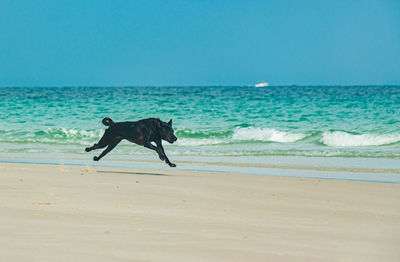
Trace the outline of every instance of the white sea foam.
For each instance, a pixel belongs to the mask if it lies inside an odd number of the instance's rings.
[[[83,130],[77,129],[71,128],[73,129],[60,128],[62,134],[56,134],[55,137],[60,137],[64,135],[65,136],[68,138],[98,138],[101,136],[102,130]],[[57,132],[57,130],[51,129],[48,130],[49,133],[53,132]]]
[[[260,141],[281,142],[281,143],[294,142],[300,140],[306,137],[308,135],[301,133],[291,133],[277,130],[273,128],[262,128],[249,127],[245,128],[237,128],[232,135],[232,139],[237,140],[247,140]]]
[[[337,147],[347,147],[370,146],[377,146],[390,144],[395,143],[400,141],[400,134],[375,135],[373,134],[351,134],[346,132],[340,131],[336,131],[332,132],[324,132],[321,139],[321,142],[328,146]]]
[[[227,141],[223,139],[211,138],[194,139],[192,138],[179,138],[175,144],[174,142],[174,145],[181,146],[199,146],[214,145],[226,143]],[[165,145],[168,145],[166,142]]]

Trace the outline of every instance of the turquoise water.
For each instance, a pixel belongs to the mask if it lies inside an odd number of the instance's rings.
[[[167,155],[184,157],[191,156],[223,157],[242,156],[366,157],[400,159],[400,86],[394,86],[320,86],[316,87],[298,86],[254,88],[256,87],[72,87],[0,88],[0,156],[27,155],[36,156],[56,154],[65,154],[76,159],[90,159],[95,153],[86,154],[84,148],[98,141],[104,131],[101,121],[106,116],[116,121],[137,120],[143,118],[156,117],[166,121],[172,118],[178,141],[173,145],[166,145]],[[142,156],[152,156],[156,154],[147,149],[124,142],[104,158]]]

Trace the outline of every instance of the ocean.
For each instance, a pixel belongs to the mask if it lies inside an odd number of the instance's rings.
[[[237,86],[170,87],[0,87],[0,161],[23,161],[29,158],[44,162],[71,163],[76,162],[88,164],[92,157],[101,153],[94,151],[88,153],[84,152],[84,148],[92,145],[98,141],[105,129],[101,122],[104,117],[109,117],[116,121],[135,121],[143,118],[154,117],[166,121],[173,120],[173,126],[178,140],[173,146],[164,141],[166,153],[171,160],[176,159],[186,162],[201,160],[224,162],[236,162],[256,160],[258,164],[274,159],[285,157],[296,159],[325,159],[340,158],[385,159],[395,160],[395,170],[400,156],[400,86],[278,86],[267,87]],[[125,141],[105,157],[106,161],[127,161],[140,159],[148,161],[159,161],[155,152]]]

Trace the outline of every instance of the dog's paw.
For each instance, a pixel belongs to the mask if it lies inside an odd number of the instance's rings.
[[[172,163],[169,163],[169,166],[172,167],[176,167],[176,164]]]
[[[95,161],[99,161],[100,158],[96,156],[94,156],[93,160]]]
[[[86,152],[90,152],[92,150],[88,147],[86,148],[85,149]]]

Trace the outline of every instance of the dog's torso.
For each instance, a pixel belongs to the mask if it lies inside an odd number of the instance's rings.
[[[144,145],[145,140],[153,142],[160,138],[159,130],[157,122],[160,120],[153,118],[144,119],[136,121],[116,122],[110,126],[107,130],[108,133],[115,135],[113,136],[121,137],[139,145]]]

